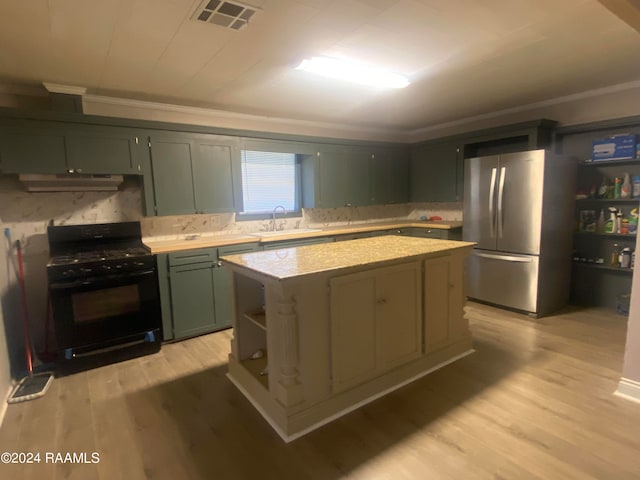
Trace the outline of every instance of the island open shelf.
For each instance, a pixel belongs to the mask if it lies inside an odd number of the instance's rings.
[[[244,394],[285,441],[290,441],[354,409],[472,352],[471,338],[463,307],[465,300],[464,264],[474,243],[396,236],[386,236],[340,242],[226,256],[221,259],[233,273],[233,329],[228,377]],[[261,359],[251,359],[258,349],[265,353]]]

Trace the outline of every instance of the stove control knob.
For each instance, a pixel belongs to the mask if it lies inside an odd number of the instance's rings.
[[[67,276],[71,276],[75,274],[75,271],[73,269],[69,269],[62,272],[62,276],[69,277]]]
[[[105,271],[107,271],[111,270],[111,266],[107,265],[101,265],[101,269]]]
[[[142,262],[134,262],[134,265],[137,266],[143,266],[146,265]]]
[[[92,269],[88,268],[80,268],[80,272],[85,273],[91,273],[92,271]]]

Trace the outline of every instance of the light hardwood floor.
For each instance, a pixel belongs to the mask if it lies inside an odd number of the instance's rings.
[[[56,452],[99,452],[100,462],[96,464],[72,464],[0,465],[1,479],[110,479],[367,479],[640,479],[640,405],[614,396],[621,371],[627,320],[608,311],[572,309],[563,314],[538,320],[471,302],[466,306],[477,352],[289,444],[284,443],[225,376],[230,330],[164,346],[160,353],[57,379],[44,398],[9,406],[0,434],[0,452]]]

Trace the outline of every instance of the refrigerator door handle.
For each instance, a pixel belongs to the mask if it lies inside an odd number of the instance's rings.
[[[515,256],[499,255],[482,253],[478,253],[474,252],[474,256],[491,259],[501,260],[513,262],[524,263],[530,263],[533,261],[531,257],[519,257]]]
[[[504,186],[506,174],[506,167],[501,167],[499,185],[498,197],[497,216],[497,220],[498,238],[502,238],[503,234],[503,198]]]
[[[489,198],[489,212],[490,234],[491,238],[495,238],[495,223],[494,206],[495,200],[494,202],[495,186],[496,180],[497,168],[493,168],[492,170],[490,187]]]

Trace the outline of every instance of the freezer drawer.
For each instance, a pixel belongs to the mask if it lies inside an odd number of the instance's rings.
[[[468,270],[468,296],[474,299],[528,312],[536,313],[538,292],[539,258],[535,256],[497,253],[493,251],[474,250],[469,259]]]

